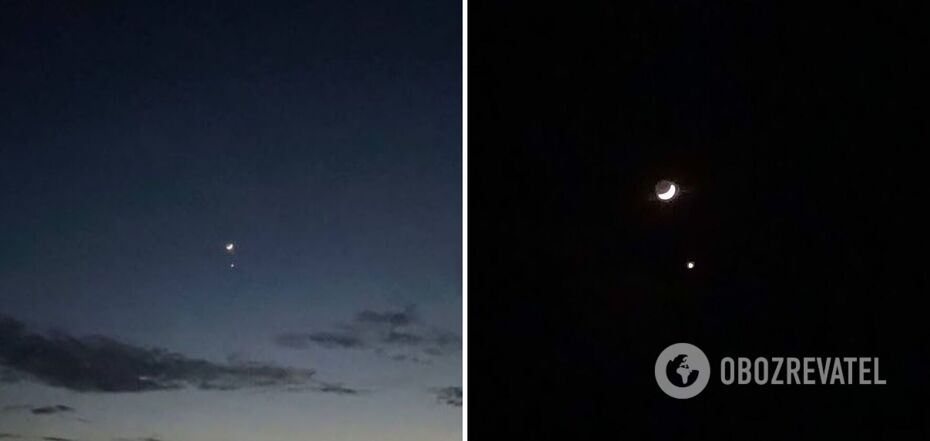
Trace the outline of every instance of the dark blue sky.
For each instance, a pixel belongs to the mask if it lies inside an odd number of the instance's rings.
[[[44,341],[48,351],[63,350],[74,363],[100,347],[81,339],[95,333],[138,348],[158,347],[231,370],[244,360],[315,371],[309,393],[260,388],[264,409],[247,406],[254,388],[237,386],[221,392],[205,391],[187,377],[158,380],[186,383],[185,387],[143,392],[88,393],[63,378],[68,374],[33,370],[39,360],[23,358],[29,347],[0,354],[0,363],[20,379],[0,384],[0,407],[66,404],[80,419],[0,411],[0,432],[85,439],[148,436],[170,439],[290,439],[315,427],[320,439],[458,439],[461,422],[458,408],[437,404],[436,388],[460,386],[461,258],[461,10],[457,2],[336,1],[214,6],[197,2],[72,2],[68,3],[6,2],[0,15],[0,288],[0,315],[27,330],[0,336],[14,342]],[[200,417],[231,421],[225,432],[211,432],[197,425]],[[350,335],[363,345],[327,345],[322,335]],[[48,330],[53,328],[84,344],[69,351]],[[325,393],[324,383],[365,392],[353,395]],[[226,242],[237,243],[235,257],[223,253]],[[282,344],[281,335],[297,336],[297,344]],[[187,424],[173,424],[182,408]]]

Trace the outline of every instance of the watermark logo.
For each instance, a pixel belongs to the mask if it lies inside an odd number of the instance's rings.
[[[887,380],[881,376],[879,357],[792,357],[788,356],[766,357],[737,357],[727,356],[720,359],[719,380],[723,387],[728,388],[749,385],[763,386],[776,385],[828,385],[887,385]],[[704,352],[695,346],[687,343],[676,343],[664,349],[657,358],[655,365],[655,378],[661,390],[671,397],[678,399],[687,399],[698,395],[710,382],[712,375],[710,362]]]
[[[698,395],[707,385],[711,376],[711,368],[709,360],[703,352],[695,346],[687,343],[675,343],[661,352],[656,361],[655,368],[656,381],[663,392],[676,399],[687,399]]]

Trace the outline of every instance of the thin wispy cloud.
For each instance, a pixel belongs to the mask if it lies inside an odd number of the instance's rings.
[[[52,406],[46,406],[34,408],[30,410],[32,414],[39,415],[48,415],[62,413],[74,412],[76,410],[74,408],[64,405],[56,405]]]
[[[350,387],[342,383],[316,382],[314,384],[302,386],[295,386],[284,389],[288,392],[306,392],[310,391],[315,392],[351,396],[364,395],[370,393],[369,390]]]
[[[417,345],[423,342],[424,337],[411,333],[392,330],[387,335],[382,341],[387,344],[406,345]]]
[[[317,344],[324,347],[333,348],[359,348],[364,347],[364,343],[357,337],[348,333],[324,332],[319,332],[315,333],[283,333],[275,336],[275,341],[279,346],[295,349],[304,349],[308,347],[312,344]]]
[[[75,409],[69,406],[60,404],[44,406],[36,406],[25,404],[17,404],[13,405],[8,405],[0,408],[0,413],[30,413],[34,415],[50,415],[64,413],[71,413],[75,412]]]
[[[369,310],[363,310],[356,315],[356,321],[360,323],[383,324],[387,324],[393,326],[404,326],[409,325],[418,320],[413,307],[407,307],[402,311],[390,312],[380,312]]]
[[[351,320],[324,330],[293,331],[283,332],[274,336],[274,342],[280,347],[288,349],[305,349],[315,346],[327,349],[358,349],[369,350],[377,355],[394,361],[430,364],[433,359],[460,351],[461,340],[458,334],[423,323],[412,306],[402,310],[387,311],[363,310],[354,315]]]
[[[433,363],[432,359],[425,357],[418,356],[414,354],[396,353],[389,353],[379,348],[379,349],[375,351],[378,355],[389,359],[394,361],[401,362],[409,362],[419,364],[431,364]]]

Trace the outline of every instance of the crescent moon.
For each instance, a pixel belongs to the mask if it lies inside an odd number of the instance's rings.
[[[662,200],[669,200],[674,197],[677,191],[676,185],[671,183],[669,188],[666,192],[657,194],[658,198]]]

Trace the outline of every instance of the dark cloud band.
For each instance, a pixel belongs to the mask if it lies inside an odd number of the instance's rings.
[[[77,338],[61,333],[45,335],[28,331],[23,323],[7,317],[0,317],[0,368],[18,375],[4,375],[4,379],[27,379],[58,387],[84,392],[137,392],[178,389],[191,387],[208,390],[231,390],[252,387],[291,386],[309,384],[314,370],[290,368],[251,362],[217,363],[188,357],[161,349],[137,347],[100,336]],[[55,409],[44,409],[40,412],[55,412]]]

